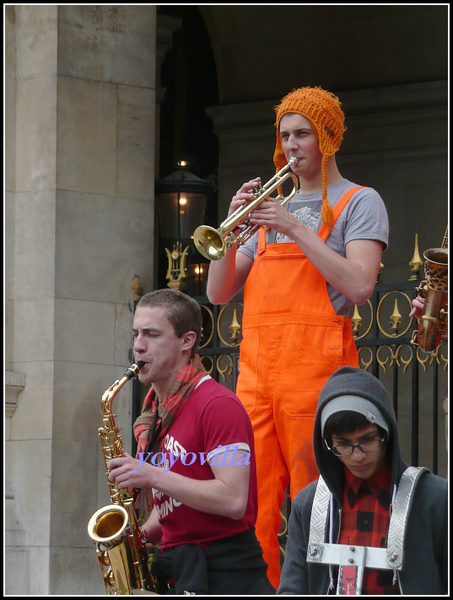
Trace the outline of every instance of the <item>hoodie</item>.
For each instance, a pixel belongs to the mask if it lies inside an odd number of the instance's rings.
[[[425,470],[417,481],[408,515],[403,551],[403,568],[397,573],[401,594],[435,595],[447,593],[448,535],[448,502],[447,481]],[[326,447],[321,436],[321,411],[334,399],[345,395],[359,396],[373,403],[386,422],[388,430],[387,453],[391,470],[391,490],[398,486],[403,473],[408,466],[401,457],[396,417],[387,391],[379,380],[364,370],[353,367],[342,367],[328,379],[319,396],[313,431],[313,447],[318,470],[332,494],[330,512],[332,523],[327,522],[326,531],[330,538],[326,542],[337,543],[341,527],[341,513],[344,479],[344,466]],[[310,518],[317,480],[299,492],[294,499],[288,526],[288,537],[280,585],[276,594],[298,594],[323,595],[332,593],[328,564],[307,563],[306,556],[309,536]]]

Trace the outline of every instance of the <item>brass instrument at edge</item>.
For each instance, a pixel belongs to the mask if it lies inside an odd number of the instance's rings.
[[[110,495],[112,504],[105,506],[94,513],[88,524],[88,533],[95,544],[98,561],[107,595],[153,594],[157,590],[154,580],[149,573],[146,550],[143,540],[143,534],[138,525],[132,491],[128,489],[118,489],[108,479],[107,463],[113,458],[123,456],[124,448],[120,428],[116,426],[112,406],[113,399],[130,379],[137,377],[143,362],[130,365],[123,377],[104,392],[101,403],[101,410],[104,426],[97,430],[100,437]]]
[[[249,203],[240,207],[221,223],[218,230],[206,225],[199,226],[195,231],[193,237],[196,248],[207,260],[219,260],[224,257],[227,248],[235,245],[242,246],[260,227],[250,225],[244,218],[266,200],[272,200],[270,196],[286,179],[293,178],[293,190],[285,197],[280,195],[273,199],[283,206],[295,195],[298,187],[298,177],[289,169],[298,160],[294,157],[289,160],[288,164],[278,171],[264,186],[260,186]],[[234,231],[238,227],[242,230],[235,236]]]
[[[424,267],[425,278],[417,289],[418,295],[425,300],[423,314],[418,321],[418,330],[414,331],[411,342],[419,347],[426,353],[434,352],[446,335],[448,326],[448,226],[440,248],[431,248],[425,251],[423,255],[425,260]]]

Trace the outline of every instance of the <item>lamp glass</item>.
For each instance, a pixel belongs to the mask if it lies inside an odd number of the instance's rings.
[[[191,238],[196,228],[204,222],[207,198],[206,194],[195,193],[191,192],[165,192],[158,195],[158,203],[159,219],[162,238],[176,240]]]

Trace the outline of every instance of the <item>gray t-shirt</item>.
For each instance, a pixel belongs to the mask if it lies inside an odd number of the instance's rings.
[[[389,226],[387,210],[381,197],[373,188],[362,188],[354,194],[340,215],[326,241],[326,245],[345,258],[345,246],[349,241],[362,239],[381,241],[385,250],[388,245]],[[321,225],[322,191],[309,194],[302,194],[298,193],[285,205],[286,209],[317,234]],[[328,293],[336,314],[347,317],[351,316],[353,308],[351,301],[327,283]],[[328,198],[333,208],[341,199],[346,192],[357,185],[348,180],[344,179],[339,182],[328,187]],[[250,238],[244,245],[239,247],[237,251],[242,252],[251,258],[255,259],[258,245],[258,233]],[[286,236],[271,230],[267,234],[267,243],[293,242]]]

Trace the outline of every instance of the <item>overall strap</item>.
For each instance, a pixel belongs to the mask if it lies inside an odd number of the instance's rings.
[[[335,224],[341,213],[351,198],[359,189],[362,189],[366,186],[355,186],[346,192],[340,200],[333,209],[333,222],[332,227],[329,227],[324,224],[322,224],[318,232],[318,236],[325,242],[327,238]]]

